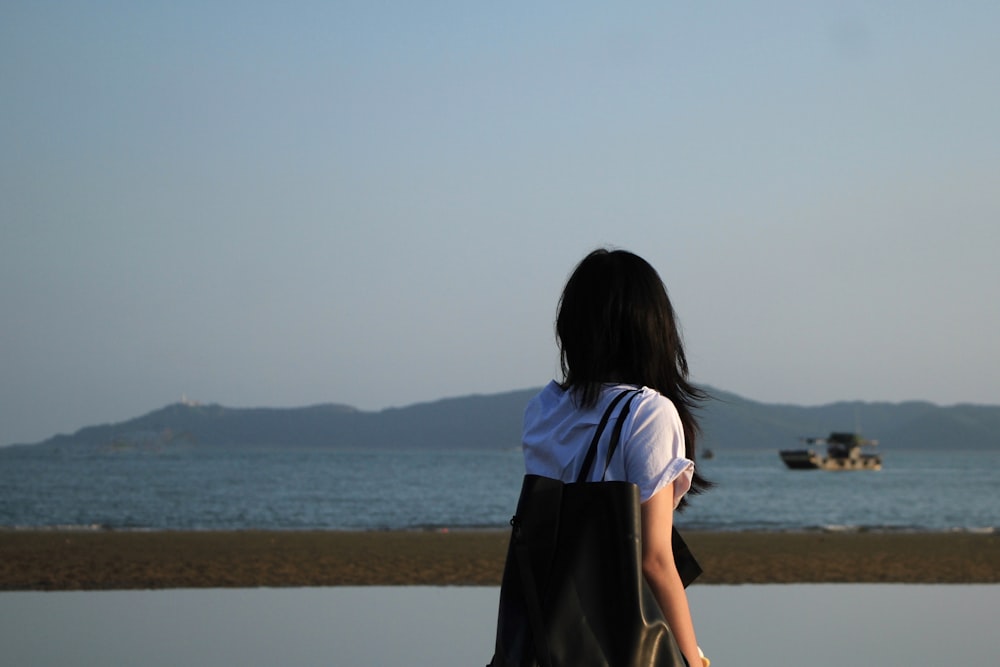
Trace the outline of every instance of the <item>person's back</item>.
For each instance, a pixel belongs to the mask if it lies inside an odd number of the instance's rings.
[[[562,382],[551,381],[526,407],[522,439],[526,472],[567,482],[577,478],[587,446],[588,436],[610,401],[624,387],[641,388],[641,393],[622,425],[620,450],[613,456],[604,479],[632,482],[640,488],[642,541],[642,570],[689,665],[704,664],[672,548],[673,512],[686,506],[686,495],[701,493],[711,485],[698,474],[695,462],[695,444],[698,426],[692,411],[705,394],[688,382],[688,367],[673,309],[661,278],[649,263],[629,251],[598,249],[583,259],[569,278],[560,298],[556,326],[563,377]]]

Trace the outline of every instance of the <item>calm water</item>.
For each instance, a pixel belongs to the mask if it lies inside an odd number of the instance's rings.
[[[30,448],[0,449],[0,527],[62,527],[132,529],[384,529],[505,527],[514,508],[523,471],[519,451],[484,452],[396,451],[367,452],[285,448],[247,450],[214,448],[87,450]],[[1000,523],[1000,452],[885,452],[883,471],[838,473],[786,470],[774,451],[722,452],[701,467],[719,486],[696,500],[678,522],[690,529],[731,530],[996,530]]]
[[[274,665],[361,667],[404,664],[410,667],[468,666],[485,665],[492,653],[499,589],[466,587],[343,588],[0,593],[0,665],[71,665],[78,667],[121,665],[208,667],[227,665],[270,667]],[[996,619],[1000,613],[999,586],[826,585],[706,586],[695,584],[689,591],[700,643],[715,665],[746,667],[840,667],[855,664],[901,667],[933,665],[997,665]]]

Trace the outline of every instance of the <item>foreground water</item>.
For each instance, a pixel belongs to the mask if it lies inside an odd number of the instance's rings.
[[[498,588],[366,588],[147,591],[66,593],[0,593],[0,638],[5,643],[0,663],[14,665],[79,665],[213,666],[334,665],[345,667],[404,664],[419,667],[447,665],[486,665],[493,651]],[[783,665],[819,667],[865,664],[893,667],[954,664],[996,665],[995,622],[1000,613],[1000,588],[993,586],[840,585],[694,586],[688,591],[701,644],[715,664],[760,667]]]
[[[515,505],[523,469],[519,451],[351,451],[286,447],[265,449],[169,448],[87,449],[23,447],[0,449],[0,527],[56,527],[154,530],[207,529],[348,529],[357,530],[504,527]],[[696,499],[678,523],[689,529],[724,530],[956,530],[995,531],[1000,524],[1000,452],[887,452],[883,471],[838,473],[786,470],[775,451],[723,452],[702,464],[703,473],[718,484],[710,494]]]

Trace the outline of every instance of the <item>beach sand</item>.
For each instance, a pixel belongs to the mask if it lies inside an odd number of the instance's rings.
[[[95,590],[187,588],[439,585],[499,586],[508,538],[507,531],[432,531],[366,532],[302,531],[154,532],[0,530],[0,590]],[[1000,583],[1000,535],[960,533],[825,533],[685,532],[685,537],[705,571],[698,584],[843,583]]]

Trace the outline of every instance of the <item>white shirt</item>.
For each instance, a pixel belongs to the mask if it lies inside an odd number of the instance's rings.
[[[631,408],[622,429],[620,442],[604,478],[609,481],[629,481],[639,486],[640,502],[644,502],[673,481],[674,508],[690,487],[695,464],[686,457],[683,428],[676,408],[671,401],[654,390],[643,387],[631,404]],[[605,384],[595,406],[581,409],[571,392],[564,391],[556,381],[552,381],[529,402],[525,410],[522,442],[526,472],[568,482],[576,481],[590,442],[606,408],[622,390],[637,388],[629,385]],[[624,400],[615,409],[598,446],[597,455],[589,477],[590,482],[600,479],[610,438]]]

